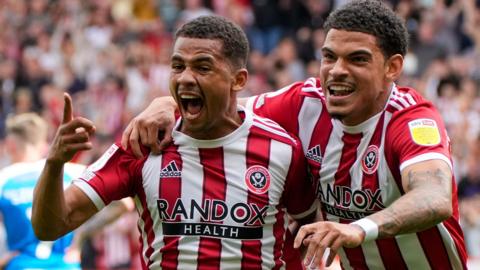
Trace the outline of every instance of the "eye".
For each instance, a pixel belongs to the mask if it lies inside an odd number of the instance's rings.
[[[365,63],[369,61],[369,58],[365,56],[355,56],[351,58],[352,61],[358,63]]]
[[[211,67],[207,65],[201,65],[197,67],[198,70],[203,73],[209,72],[211,69]]]
[[[176,72],[179,71],[183,70],[184,69],[184,65],[179,63],[172,63],[171,66],[172,71]]]
[[[322,57],[322,59],[329,60],[335,59],[335,56],[331,53],[327,52],[323,52]]]

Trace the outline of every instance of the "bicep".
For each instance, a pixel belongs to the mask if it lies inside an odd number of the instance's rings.
[[[402,171],[402,186],[406,193],[418,188],[425,188],[436,192],[440,192],[451,197],[452,189],[452,171],[448,163],[443,160],[438,159],[428,160],[412,164],[406,167]]]
[[[91,217],[98,212],[98,210],[92,200],[78,187],[74,185],[70,185],[64,192],[65,196],[65,200],[69,215],[68,216],[70,226],[74,229],[82,224]]]

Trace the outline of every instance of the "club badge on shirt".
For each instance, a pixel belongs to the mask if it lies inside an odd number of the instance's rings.
[[[362,170],[367,174],[372,174],[377,170],[379,163],[379,150],[377,146],[375,145],[369,145],[362,158]]]
[[[249,167],[245,173],[245,182],[249,190],[257,194],[261,194],[265,193],[268,189],[270,185],[270,175],[268,171],[265,167],[258,165],[254,165],[250,167]]]
[[[431,146],[439,144],[441,140],[439,130],[436,122],[432,119],[428,119],[424,118],[425,119],[417,119],[409,122],[408,124],[411,136],[414,142],[419,145],[424,146]]]

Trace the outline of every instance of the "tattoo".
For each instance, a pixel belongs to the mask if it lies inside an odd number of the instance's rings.
[[[407,177],[407,193],[402,196],[395,202],[378,215],[379,233],[379,237],[391,237],[398,234],[415,232],[424,230],[437,224],[447,218],[451,215],[451,187],[452,183],[451,176],[442,169],[437,169],[433,171],[429,170],[421,171],[409,171]]]
[[[429,170],[427,171],[410,171],[408,174],[408,189],[411,190],[426,183],[428,183],[428,185],[434,184],[443,185],[448,182],[450,184],[451,180],[441,169],[437,169],[433,172]]]

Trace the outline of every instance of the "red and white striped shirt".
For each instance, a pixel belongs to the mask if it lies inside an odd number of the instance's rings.
[[[431,103],[425,100],[414,89],[393,87],[388,101],[383,111],[357,126],[346,126],[336,119],[332,119],[326,109],[324,96],[318,79],[311,78],[304,82],[293,84],[275,92],[253,97],[248,100],[247,107],[253,109],[255,113],[273,120],[300,138],[306,156],[317,187],[317,195],[321,203],[324,219],[344,223],[349,223],[387,207],[404,194],[401,182],[401,170],[409,165],[426,160],[437,159],[443,160],[451,166],[449,139],[440,116]],[[430,229],[415,233],[399,235],[394,238],[384,239],[364,243],[359,248],[343,249],[339,252],[343,269],[466,269],[466,254],[462,232],[458,222],[458,207],[455,182],[452,177],[454,215]]]
[[[286,211],[295,218],[305,217],[315,210],[315,193],[307,174],[307,165],[299,142],[273,121],[255,116],[249,111],[243,111],[244,121],[240,127],[225,137],[213,140],[197,140],[175,130],[172,134],[175,142],[159,156],[149,155],[138,161],[130,151],[125,151],[115,144],[96,162],[89,167],[83,177],[74,182],[86,193],[99,210],[112,201],[128,196],[134,197],[140,218],[138,224],[141,234],[144,269],[279,269],[283,267],[281,256],[287,222]]]

